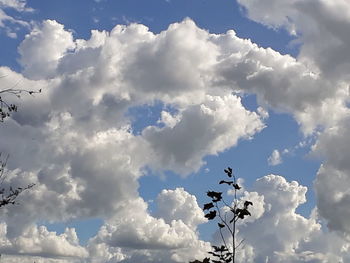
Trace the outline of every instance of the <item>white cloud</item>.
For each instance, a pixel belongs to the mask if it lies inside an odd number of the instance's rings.
[[[233,95],[229,95],[224,97],[219,97],[207,96],[205,101],[202,104],[189,107],[181,113],[181,118],[174,127],[167,126],[163,128],[151,127],[146,128],[141,135],[149,142],[156,155],[155,160],[151,165],[159,169],[164,167],[182,174],[186,174],[201,167],[203,163],[202,159],[209,154],[217,154],[235,145],[239,138],[249,138],[261,130],[264,126],[256,113],[247,111],[242,105],[239,98]]]
[[[349,57],[346,51],[349,45],[348,30],[350,22],[350,3],[346,0],[336,0],[332,1],[320,0],[307,1],[297,0],[288,0],[276,1],[272,0],[266,1],[256,0],[252,1],[244,0],[237,1],[246,8],[248,16],[252,19],[263,24],[277,28],[284,27],[291,33],[296,35],[299,43],[301,43],[301,50],[299,58],[306,61],[322,72],[328,77],[341,78],[349,79]]]
[[[156,218],[148,213],[146,204],[138,195],[138,181],[145,165],[161,172],[168,169],[184,175],[196,171],[203,165],[205,156],[222,152],[236,145],[240,139],[250,139],[264,127],[262,119],[269,117],[266,111],[251,112],[244,108],[236,93],[255,93],[262,107],[293,113],[305,133],[311,133],[321,125],[327,127],[313,149],[328,160],[320,170],[316,182],[320,215],[327,219],[331,228],[348,233],[347,210],[341,210],[349,195],[346,189],[348,178],[347,121],[342,122],[348,113],[345,101],[348,95],[347,75],[336,80],[324,77],[334,73],[326,71],[316,54],[308,57],[303,50],[298,59],[282,55],[270,49],[259,48],[250,41],[238,38],[233,31],[219,35],[210,34],[188,19],[174,24],[159,34],[152,33],[143,25],[116,26],[111,32],[92,31],[91,39],[74,39],[71,32],[55,21],[45,21],[28,35],[19,48],[25,77],[2,66],[0,72],[7,86],[19,79],[22,87],[43,88],[43,93],[33,98],[24,96],[20,102],[20,109],[13,119],[7,120],[0,131],[0,148],[11,155],[8,165],[9,175],[5,184],[19,186],[34,182],[37,186],[23,195],[27,205],[1,210],[2,217],[7,223],[7,240],[16,240],[39,219],[54,222],[79,218],[100,217],[105,220],[105,224],[87,246],[90,262],[183,262],[206,255],[209,244],[199,240],[195,226],[201,222],[201,212],[193,196],[181,189],[162,191],[158,197],[159,213]],[[348,251],[337,247],[345,246],[342,239],[332,233],[323,233],[315,217],[306,218],[296,213],[295,209],[305,201],[306,188],[277,176],[270,175],[257,181],[254,192],[244,194],[255,202],[253,216],[241,227],[241,234],[248,237],[243,251],[245,262],[264,262],[268,255],[271,262],[298,262],[346,260]],[[139,135],[132,134],[130,120],[125,114],[130,107],[153,104],[155,100],[176,109],[176,115],[163,111],[161,118],[164,127],[149,126]],[[54,235],[43,228],[34,227],[33,234],[44,240],[51,237],[65,244],[62,250],[45,247],[43,242],[31,247],[40,254],[52,257],[63,254],[85,258],[85,250],[69,239],[71,234]],[[281,1],[268,10],[284,11],[270,20],[263,21],[276,27],[289,22],[284,14],[295,1],[289,3]],[[14,255],[6,262],[23,262]],[[328,173],[335,175],[335,183],[328,177]],[[164,201],[173,205],[166,208]],[[305,38],[305,51],[309,40]],[[345,73],[346,63],[341,66]],[[328,239],[321,242],[322,236]]]
[[[275,166],[282,163],[282,158],[280,152],[276,149],[275,149],[268,158],[268,160],[267,160],[269,165],[271,166]]]
[[[186,262],[197,257],[203,257],[210,248],[209,243],[198,240],[198,235],[196,231],[197,224],[204,222],[203,212],[200,210],[194,197],[190,195],[182,189],[173,190],[165,190],[159,195],[158,200],[160,212],[165,215],[165,221],[161,218],[154,218],[147,213],[147,204],[141,199],[126,204],[123,209],[124,218],[116,217],[110,220],[106,225],[102,226],[97,236],[90,240],[89,248],[91,252],[99,248],[104,248],[105,252],[98,262],[104,262],[103,260],[110,260],[117,257],[122,262],[138,262],[142,263],[151,262]],[[189,199],[190,203],[184,205],[187,207],[193,206],[194,211],[185,211],[183,208],[183,198]],[[167,204],[170,207],[165,208],[162,202],[170,199],[175,198],[174,202]],[[115,253],[111,252],[113,248],[121,248]]]
[[[133,261],[145,255],[134,249],[132,253],[121,251],[115,246],[128,247],[163,248],[163,252],[157,252],[152,256],[176,262],[186,260],[197,255],[204,255],[210,244],[198,240],[197,232],[191,228],[203,221],[201,211],[196,204],[194,197],[181,190],[162,194],[160,200],[173,197],[179,202],[167,209],[160,204],[164,218],[155,218],[148,214],[138,195],[138,178],[143,175],[143,168],[147,165],[160,171],[171,169],[187,174],[200,168],[204,155],[217,153],[235,145],[240,138],[250,138],[264,126],[259,115],[244,109],[239,98],[233,95],[226,89],[211,86],[209,73],[205,74],[215,62],[216,46],[208,40],[208,33],[198,28],[189,20],[170,26],[169,30],[157,35],[150,32],[143,25],[117,26],[110,33],[93,31],[90,40],[74,40],[71,33],[58,23],[49,20],[36,27],[25,39],[19,47],[25,77],[6,68],[0,68],[2,75],[6,75],[5,84],[10,85],[20,79],[21,87],[42,88],[43,92],[34,98],[23,96],[21,102],[9,97],[20,105],[19,112],[13,115],[13,119],[8,119],[0,131],[1,136],[8,139],[0,142],[1,150],[12,155],[7,166],[10,170],[5,185],[21,186],[36,182],[36,187],[22,195],[27,205],[2,210],[2,215],[7,224],[7,238],[14,239],[20,237],[22,233],[38,220],[57,222],[80,218],[99,217],[106,220],[105,231],[101,229],[99,243],[97,235],[89,247],[90,253],[97,253],[99,247],[107,246],[105,252],[95,256],[103,261],[122,259]],[[149,126],[139,137],[132,134],[129,120],[125,114],[130,107],[153,103],[155,99],[170,105],[180,113],[177,117],[163,114],[162,120],[167,125],[161,130]],[[166,129],[171,129],[180,141],[185,140],[187,147],[184,151],[190,160],[180,159],[181,152],[167,149]],[[195,120],[204,130],[198,130],[199,141],[193,140],[194,133],[183,123]],[[179,208],[182,198],[190,200],[195,210],[187,213]],[[140,227],[139,232],[126,224],[133,218]],[[145,62],[154,63],[152,67],[142,68],[146,72],[137,71]],[[166,139],[161,144],[153,138],[159,133]],[[139,207],[131,205],[141,202],[141,215],[137,217],[135,213]],[[162,165],[158,162],[163,158],[167,161]],[[189,35],[184,43],[182,35]],[[126,202],[130,202],[130,208],[125,208]],[[169,248],[176,248],[175,252],[169,252]],[[14,143],[19,147],[12,147]],[[119,218],[118,222],[112,219]],[[177,159],[172,161],[174,155]]]
[[[13,27],[13,25],[30,28],[29,27],[29,23],[14,16],[9,15],[4,11],[7,9],[11,9],[16,11],[20,13],[21,12],[30,12],[34,10],[26,6],[26,0],[0,0],[0,28],[4,29],[8,37],[12,38],[16,38],[17,36],[16,32],[19,28]]]
[[[313,70],[308,64],[287,55],[283,55],[269,48],[267,49],[261,48],[247,40],[243,40],[237,37],[233,31],[229,31],[227,34],[215,37],[215,41],[221,49],[222,56],[219,62],[215,67],[217,74],[215,82],[223,86],[227,85],[235,90],[248,93],[253,93],[257,95],[258,103],[271,107],[275,110],[292,113],[297,121],[299,122],[304,133],[308,134],[313,132],[319,125],[333,125],[347,110],[343,102],[347,99],[348,93],[348,86],[341,81],[331,81],[322,74],[316,74],[312,72]],[[318,112],[328,112],[326,116]]]
[[[157,200],[157,214],[159,217],[164,219],[166,223],[170,223],[174,220],[181,220],[188,226],[194,229],[200,224],[206,222],[202,209],[198,206],[197,201],[195,196],[189,194],[182,188],[177,188],[174,190],[164,190],[158,195]]]
[[[18,11],[32,11],[32,9],[27,7],[26,6],[26,0],[0,0],[0,8],[10,8],[14,9]]]
[[[350,14],[349,1],[340,0],[330,1],[320,0],[306,1],[298,0],[286,1],[238,0],[240,4],[245,7],[248,17],[265,25],[275,28],[285,28],[297,38],[294,42],[300,45],[300,52],[295,61],[307,66],[310,71],[309,78],[315,80],[308,83],[303,81],[299,87],[309,91],[313,90],[312,100],[307,99],[308,95],[304,93],[303,97],[296,100],[302,103],[297,107],[291,106],[290,102],[294,101],[295,95],[303,93],[297,92],[298,88],[292,88],[293,95],[284,93],[288,102],[284,102],[282,97],[276,100],[285,104],[294,115],[297,121],[302,125],[303,131],[307,134],[311,133],[315,128],[319,130],[313,150],[314,154],[320,156],[325,163],[320,167],[315,183],[317,198],[317,203],[320,215],[326,219],[330,229],[336,230],[342,235],[348,236],[349,230],[349,225],[346,219],[349,215],[347,205],[348,193],[347,189],[349,180],[348,176],[349,172],[348,166],[350,155],[346,147],[349,138],[346,134],[349,111],[347,104],[349,100],[349,69],[350,61],[347,50],[350,42],[349,35]],[[265,100],[271,105],[272,97],[264,96]],[[267,72],[277,72],[274,67],[269,67]],[[262,91],[256,88],[257,96],[261,98]],[[264,85],[264,78],[260,78],[260,88]],[[281,87],[292,87],[288,84],[281,82]],[[314,256],[316,260],[319,255],[309,256],[310,262]],[[327,260],[331,262],[337,262],[335,258]],[[277,94],[269,91],[268,96]],[[291,81],[292,85],[299,81]],[[304,256],[306,262],[307,258],[307,252]],[[280,107],[277,103],[273,107]]]
[[[257,109],[257,111],[259,114],[263,119],[267,119],[269,116],[269,115],[268,111],[263,108],[264,107],[259,106]]]
[[[71,32],[65,31],[63,25],[60,24],[53,20],[47,20],[38,28],[34,28],[25,38],[19,47],[19,52],[21,55],[20,63],[24,68],[24,75],[29,76],[34,79],[44,79],[53,76],[59,61],[63,57],[67,51],[74,49],[75,45],[73,41],[73,37]]]
[[[349,215],[349,209],[348,202],[350,195],[349,189],[350,185],[349,175],[350,173],[350,167],[349,163],[350,157],[350,152],[347,146],[350,143],[348,134],[349,126],[349,117],[347,117],[336,126],[330,128],[324,131],[320,136],[313,147],[313,154],[319,156],[325,160],[319,170],[314,184],[318,201],[318,207],[320,215],[326,219],[330,229],[338,231],[342,235],[349,237],[350,235],[350,225],[347,219]]]
[[[253,206],[249,209],[253,215],[245,219],[242,224],[238,225],[238,240],[244,239],[244,245],[239,248],[237,254],[238,262],[315,262],[346,262],[349,258],[349,247],[347,242],[339,236],[324,229],[320,223],[316,210],[312,212],[309,218],[304,217],[295,211],[302,204],[306,202],[305,196],[307,188],[300,185],[294,181],[290,182],[286,181],[283,177],[275,175],[268,175],[257,180],[252,188],[253,192],[245,192],[242,199],[253,201]],[[216,236],[218,242],[220,242],[220,237]]]
[[[2,245],[0,250],[1,254],[28,256],[53,257],[82,258],[86,258],[88,254],[87,250],[79,245],[79,241],[74,229],[67,228],[63,234],[58,235],[54,232],[50,232],[43,226],[38,227],[33,225],[25,229],[20,236],[13,238],[7,238],[7,227],[5,223],[1,223],[1,229],[2,236],[1,243]]]

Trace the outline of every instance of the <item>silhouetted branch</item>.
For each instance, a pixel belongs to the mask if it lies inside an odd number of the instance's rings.
[[[14,88],[19,84],[17,82],[12,88],[8,88],[1,90],[0,91],[0,122],[3,122],[5,118],[9,117],[13,112],[17,112],[18,108],[19,107],[15,104],[10,103],[6,100],[4,98],[2,95],[6,95],[6,94],[15,96],[20,99],[22,93],[23,94],[27,94],[32,95],[36,93],[41,93],[41,89],[38,90],[38,91],[22,89],[18,89]]]
[[[229,262],[235,263],[236,258],[235,258],[237,249],[241,246],[245,239],[242,239],[236,246],[236,231],[237,233],[236,225],[239,220],[243,220],[247,216],[251,215],[248,209],[249,205],[253,205],[252,202],[247,200],[243,202],[238,200],[237,193],[241,188],[238,184],[236,177],[233,173],[232,168],[228,167],[228,168],[223,170],[230,179],[229,181],[223,180],[220,181],[219,184],[227,185],[228,187],[232,187],[234,192],[232,205],[227,204],[222,195],[222,192],[210,191],[207,192],[207,196],[211,198],[211,202],[204,205],[203,209],[204,211],[209,210],[205,216],[208,220],[214,220],[217,216],[219,219],[218,225],[220,234],[223,244],[221,247],[216,246],[212,246],[213,251],[207,252],[212,255],[216,259],[206,258],[201,261],[196,260],[189,263],[231,263]],[[222,232],[225,227],[232,238],[232,248],[228,247],[227,242]],[[231,213],[232,213],[232,219],[230,220],[227,219],[227,211],[225,214],[224,219],[221,213],[221,209],[225,209]],[[223,204],[220,208],[219,204]]]
[[[22,192],[31,188],[36,184],[30,184],[25,187],[21,187],[13,188],[11,185],[9,189],[1,188],[6,178],[5,170],[9,155],[2,159],[2,153],[0,153],[0,208],[4,207],[4,206],[12,204],[12,205],[17,204],[16,199]],[[18,81],[13,87],[0,90],[0,122],[3,122],[5,118],[9,117],[13,112],[17,112],[18,108],[17,105],[10,103],[4,99],[4,95],[11,95],[20,98],[21,94],[27,94],[32,95],[36,93],[42,93],[40,88],[38,91],[22,89],[17,89]],[[6,76],[0,76],[1,78]]]

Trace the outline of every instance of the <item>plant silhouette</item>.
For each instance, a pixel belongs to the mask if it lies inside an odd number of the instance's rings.
[[[248,200],[238,200],[237,193],[241,188],[239,185],[231,167],[227,167],[224,171],[229,180],[221,180],[218,184],[224,184],[231,188],[232,186],[233,194],[233,200],[231,205],[226,202],[222,196],[223,192],[211,191],[207,191],[207,196],[211,198],[211,202],[204,204],[203,210],[206,212],[205,217],[209,220],[217,219],[219,222],[217,223],[222,241],[222,246],[212,246],[212,251],[207,252],[212,256],[204,258],[202,261],[196,260],[189,262],[192,263],[236,263],[236,252],[244,240],[237,243],[236,238],[237,229],[236,227],[238,220],[244,220],[246,216],[250,216],[249,207],[254,204]],[[232,243],[228,243],[224,236],[223,231],[228,231],[229,235],[232,239]]]
[[[22,192],[33,187],[36,184],[30,184],[24,187],[19,187],[15,188],[11,187],[7,188],[2,187],[4,182],[6,178],[6,166],[9,155],[3,156],[0,151],[0,208],[4,207],[4,206],[17,204],[16,199]],[[10,95],[20,98],[23,93],[27,94],[32,95],[36,93],[41,93],[41,89],[37,91],[21,89],[13,87],[0,90],[0,123],[4,123],[5,119],[11,116],[12,113],[17,112],[18,108],[16,104],[9,103],[5,98]]]

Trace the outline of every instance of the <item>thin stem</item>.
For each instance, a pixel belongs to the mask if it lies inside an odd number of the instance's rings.
[[[224,223],[228,229],[231,235],[233,235],[233,233],[231,229],[229,224],[227,224],[226,220],[225,220],[222,218],[220,210],[216,202],[215,205],[218,212],[218,215],[222,223]]]
[[[227,249],[227,245],[223,235],[222,232],[221,228],[219,228],[220,234],[224,244]]]
[[[5,175],[4,177],[4,173],[5,169],[9,156],[8,154],[5,159],[6,160],[1,160],[1,152],[0,154],[0,181],[1,179],[0,185],[2,185],[6,177]]]
[[[237,216],[236,218],[237,201],[237,190],[235,186],[234,188],[234,218],[233,223],[232,246],[233,251],[232,256],[232,262],[235,263],[235,259],[236,247],[235,242],[236,228]],[[234,183],[236,186],[236,177],[234,176],[233,175]]]
[[[236,247],[236,249],[246,240],[244,239],[242,239]]]

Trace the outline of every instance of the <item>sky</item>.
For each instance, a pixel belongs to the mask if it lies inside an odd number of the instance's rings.
[[[36,186],[20,195],[18,205],[0,209],[0,246],[1,262],[74,263],[168,263],[185,262],[206,257],[211,245],[221,243],[214,223],[207,221],[202,210],[203,204],[207,202],[206,191],[215,189],[227,191],[216,183],[224,176],[223,169],[231,166],[243,187],[239,198],[252,200],[251,216],[238,226],[238,238],[246,240],[237,255],[238,262],[257,263],[320,262],[350,262],[350,136],[349,84],[350,80],[350,2],[346,0],[151,0],[144,1],[97,0],[0,0],[0,73],[1,89],[12,88],[43,90],[40,94],[4,97],[7,101],[18,104],[18,112],[0,124],[0,153],[9,155],[4,187],[22,187],[35,182]],[[232,198],[229,192],[225,192],[226,199]]]

